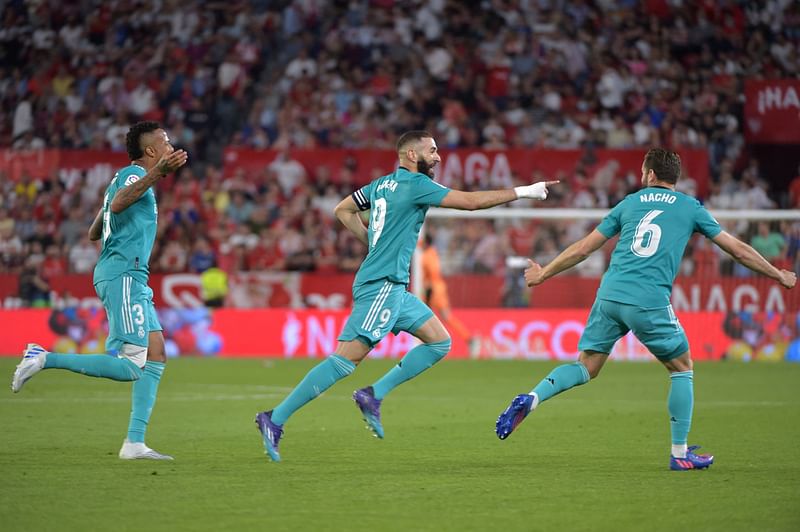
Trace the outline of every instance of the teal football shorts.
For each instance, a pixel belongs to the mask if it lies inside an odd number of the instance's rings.
[[[592,307],[587,324],[578,344],[578,349],[582,351],[593,351],[601,353],[610,353],[615,343],[630,331],[643,343],[654,356],[663,361],[667,361],[676,358],[689,350],[689,344],[683,328],[675,315],[671,305],[661,308],[647,309],[632,305],[607,300],[597,299]]]
[[[144,347],[148,346],[149,332],[162,330],[152,301],[153,293],[151,288],[128,275],[124,274],[110,281],[100,281],[95,286],[96,291],[105,309],[108,321],[109,333],[106,343],[107,351],[120,351],[123,344],[131,344]]]
[[[397,334],[402,331],[412,333],[433,316],[432,310],[418,298],[406,290],[406,285],[383,280],[363,284],[353,289],[353,306],[352,311],[338,339],[342,341],[351,341],[357,339],[373,348],[390,332]]]

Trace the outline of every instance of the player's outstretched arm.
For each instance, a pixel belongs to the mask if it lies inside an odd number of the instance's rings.
[[[360,215],[360,210],[351,196],[347,196],[335,207],[334,212],[335,216],[363,243],[368,246],[368,231],[363,222]]]
[[[119,190],[115,195],[110,205],[110,209],[114,214],[118,214],[140,199],[142,195],[148,189],[159,179],[173,172],[185,164],[188,158],[187,153],[183,150],[177,150],[164,156],[147,172],[145,176],[132,184]]]
[[[102,235],[102,220],[103,212],[101,208],[93,221],[90,227],[88,232],[88,236],[89,240],[94,241],[99,240]]]
[[[595,229],[585,237],[571,245],[561,253],[550,263],[543,267],[529,260],[529,267],[525,270],[524,274],[527,286],[534,286],[542,283],[551,277],[576,265],[584,260],[592,253],[604,245],[608,238]]]
[[[796,273],[776,268],[751,246],[725,231],[721,231],[717,236],[712,239],[714,243],[725,251],[741,264],[756,272],[771,278],[778,282],[787,289],[795,287],[796,281]]]
[[[441,207],[463,210],[481,210],[504,204],[522,198],[528,198],[542,200],[546,199],[548,192],[547,187],[560,182],[556,180],[536,183],[511,189],[500,190],[467,192],[458,190],[450,190],[440,204]]]

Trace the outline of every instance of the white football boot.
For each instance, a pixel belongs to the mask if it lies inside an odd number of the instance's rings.
[[[23,353],[23,357],[21,361],[16,367],[12,381],[11,388],[14,393],[19,392],[25,383],[33,376],[44,368],[47,355],[47,351],[37,344],[29,343]]]
[[[126,460],[144,459],[155,460],[174,460],[173,456],[162,454],[148,447],[143,442],[131,442],[125,439],[119,453],[119,458]]]

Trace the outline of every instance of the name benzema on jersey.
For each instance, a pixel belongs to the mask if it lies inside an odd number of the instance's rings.
[[[392,179],[387,179],[380,184],[375,192],[378,192],[384,189],[388,189],[392,192],[396,192],[395,191],[398,185],[398,182]]]

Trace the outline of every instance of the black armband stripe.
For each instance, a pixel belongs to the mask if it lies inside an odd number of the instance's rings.
[[[371,205],[368,197],[364,195],[361,189],[357,190],[351,195],[358,208],[363,211],[370,209]]]

